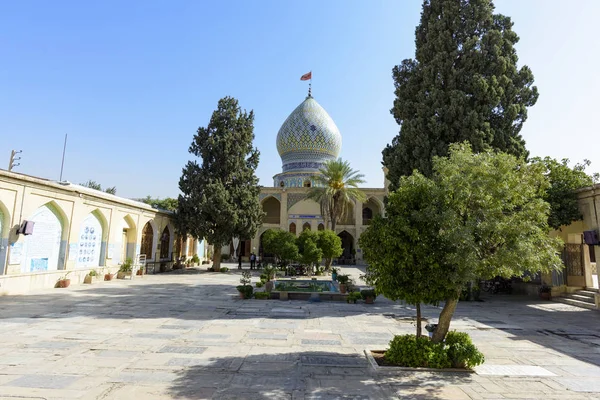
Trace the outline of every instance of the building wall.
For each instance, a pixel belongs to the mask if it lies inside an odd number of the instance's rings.
[[[169,232],[169,258],[172,251],[175,234],[170,213],[156,210],[149,205],[75,185],[64,184],[0,170],[0,293],[24,292],[33,288],[52,286],[58,277],[66,271],[78,271],[68,274],[74,284],[90,270],[103,266],[116,270],[126,257],[134,259],[141,249],[143,228],[147,223],[152,229],[151,248],[154,260],[159,258],[162,233]],[[37,219],[38,223],[34,226],[33,235],[17,235],[17,229],[24,220]],[[122,232],[127,228],[127,236]]]

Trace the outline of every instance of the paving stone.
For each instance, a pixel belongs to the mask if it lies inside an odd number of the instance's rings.
[[[64,389],[76,382],[76,381],[82,377],[77,376],[61,375],[24,375],[19,378],[4,384],[3,386],[12,386],[28,388],[57,389]]]
[[[281,334],[274,334],[264,333],[250,332],[248,335],[249,338],[254,339],[258,339],[279,340],[287,340],[288,336],[289,335]]]
[[[527,365],[492,365],[484,364],[474,368],[476,373],[480,375],[511,376],[555,376],[555,374],[542,367]]]
[[[199,354],[203,353],[206,349],[206,347],[179,346],[165,346],[158,351],[161,353],[170,353],[193,354]]]
[[[326,346],[324,345],[337,346],[341,346],[341,342],[336,340],[326,340],[306,339],[302,339],[301,342],[304,345],[321,345]]]

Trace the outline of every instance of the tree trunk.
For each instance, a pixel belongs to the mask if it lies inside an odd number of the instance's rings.
[[[458,303],[457,297],[452,299],[447,299],[439,317],[438,325],[434,332],[432,340],[435,343],[440,343],[444,340],[446,335],[449,330],[452,317]]]
[[[417,303],[416,306],[416,336],[417,338],[421,337],[422,328],[421,315],[421,307],[420,303]]]
[[[325,258],[325,269],[326,271],[330,271],[331,270],[332,262],[333,259],[331,258]]]
[[[222,250],[220,245],[215,245],[214,250],[213,270],[217,272],[220,271],[221,257],[221,252]]]

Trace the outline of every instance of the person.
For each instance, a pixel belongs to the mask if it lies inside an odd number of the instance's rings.
[[[242,259],[241,255],[238,255],[238,269],[242,269]]]
[[[250,258],[250,269],[254,269],[255,267],[256,259],[256,255],[253,253],[251,253]]]

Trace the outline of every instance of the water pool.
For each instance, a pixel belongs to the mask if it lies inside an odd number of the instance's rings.
[[[274,285],[274,291],[298,292],[339,293],[339,292],[335,285],[330,281],[316,280],[277,280]]]

